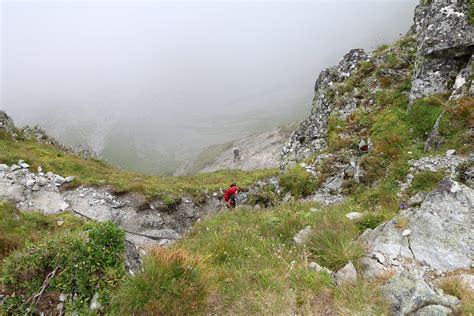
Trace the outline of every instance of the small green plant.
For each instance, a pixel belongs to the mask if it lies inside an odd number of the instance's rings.
[[[289,192],[296,198],[305,197],[310,195],[316,191],[317,187],[317,180],[302,167],[300,165],[296,165],[284,174],[280,176],[279,182],[284,192]]]
[[[39,240],[58,231],[71,230],[79,227],[84,224],[80,219],[70,214],[45,215],[38,212],[21,212],[8,202],[0,202],[0,272],[2,259],[6,257],[13,251],[22,247],[25,243]],[[60,218],[63,223],[60,227],[57,222]]]
[[[247,204],[254,206],[258,205],[264,208],[275,206],[279,203],[279,198],[275,191],[274,186],[270,184],[268,184],[258,189],[254,193],[249,193],[248,197]]]
[[[356,222],[356,225],[359,231],[362,232],[366,230],[367,229],[374,229],[386,220],[385,216],[382,214],[373,213],[369,213],[364,215],[361,219]]]
[[[192,315],[205,313],[209,291],[206,278],[198,260],[190,255],[184,250],[175,248],[154,248],[144,260],[143,270],[136,275],[129,277],[119,289],[113,299],[113,307],[119,314],[126,315],[138,314],[157,315]]]

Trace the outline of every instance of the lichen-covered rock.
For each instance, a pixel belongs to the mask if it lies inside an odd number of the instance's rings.
[[[415,23],[417,34],[417,48],[418,54],[425,56],[430,55],[437,55],[445,58],[465,55],[470,53],[474,44],[474,37],[473,28],[470,22],[469,13],[469,0],[434,0],[426,5],[419,5],[415,11]]]
[[[415,271],[405,271],[399,275],[395,276],[382,287],[382,291],[389,301],[391,305],[391,311],[393,315],[447,315],[456,309],[460,301],[455,297],[444,294],[444,292],[432,286],[423,280],[423,278]],[[448,314],[426,314],[428,310],[435,311],[446,311]],[[447,309],[439,309],[438,306],[443,306]]]
[[[460,69],[462,69],[467,63],[469,61],[469,57],[449,58],[438,58],[419,56],[415,63],[415,69],[412,80],[412,86],[410,94],[410,100],[413,101],[419,98],[436,94],[448,92],[450,89],[450,84],[454,78],[458,75]]]
[[[472,224],[474,205],[474,190],[449,178],[445,178],[434,191],[428,194],[419,209],[409,209],[400,213],[397,217],[373,230],[367,230],[361,237],[370,253],[378,252],[390,258],[397,258],[397,262],[401,263],[403,267],[411,268],[413,265],[424,266],[443,272],[448,272],[464,268],[471,268],[472,260],[472,245],[474,241],[474,232],[472,228]],[[411,230],[411,234],[402,234],[407,230]]]
[[[469,16],[469,1],[465,0],[450,1],[440,0],[434,0],[427,4],[420,5],[416,8],[414,17],[417,46],[417,58],[412,80],[412,87],[409,100],[413,101],[422,97],[450,91],[453,80],[458,77],[458,81],[453,88],[455,96],[465,93],[467,85],[464,79],[467,75],[471,57],[474,51],[474,33]],[[458,75],[461,70],[462,74]]]
[[[363,49],[354,49],[344,56],[338,66],[325,69],[320,74],[315,85],[315,95],[313,101],[313,107],[309,118],[301,122],[300,126],[291,136],[289,142],[282,151],[282,162],[281,166],[285,167],[292,164],[296,161],[300,161],[304,159],[326,147],[327,127],[329,116],[334,109],[334,105],[328,93],[328,88],[332,87],[335,83],[341,82],[351,76],[360,62],[368,59],[368,56]],[[352,103],[346,111],[352,111],[354,106]]]

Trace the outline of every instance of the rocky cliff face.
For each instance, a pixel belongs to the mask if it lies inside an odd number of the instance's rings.
[[[473,93],[472,76],[472,57],[474,50],[474,35],[469,13],[469,0],[434,0],[420,5],[415,9],[414,24],[408,34],[389,50],[392,57],[388,54],[382,55],[377,52],[367,53],[360,49],[352,50],[344,56],[338,65],[324,70],[320,74],[315,85],[315,95],[310,116],[300,124],[283,150],[281,164],[283,168],[305,159],[327,147],[327,135],[328,121],[331,114],[337,113],[340,118],[344,119],[357,109],[372,105],[377,92],[388,79],[402,78],[408,75],[411,79],[411,89],[408,93],[411,103],[422,97],[448,92],[453,100]],[[352,88],[340,89],[341,85],[353,84],[354,80],[362,80],[368,92]],[[376,76],[370,74],[370,67],[379,67],[385,64],[392,64]],[[397,65],[393,65],[389,59],[394,56],[401,61]]]

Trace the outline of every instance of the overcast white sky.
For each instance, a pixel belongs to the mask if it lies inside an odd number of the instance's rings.
[[[1,84],[0,107],[8,111],[19,124],[39,123],[67,142],[68,126],[83,125],[92,131],[107,119],[132,135],[129,141],[156,149],[191,146],[196,147],[228,140],[252,132],[262,119],[265,126],[276,125],[294,113],[309,111],[315,78],[322,69],[336,63],[351,48],[373,49],[380,44],[394,41],[410,27],[416,0],[336,1],[233,1],[229,0],[211,1],[188,0],[184,1],[121,1],[110,0],[92,1],[40,1],[2,0],[1,5]],[[242,121],[250,120],[260,113],[253,126],[242,126]]]

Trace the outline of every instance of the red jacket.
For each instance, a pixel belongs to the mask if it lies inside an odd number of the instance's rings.
[[[232,186],[234,187],[231,187],[225,191],[224,196],[224,201],[227,202],[228,202],[231,196],[237,193],[238,189],[239,190],[237,186]]]

